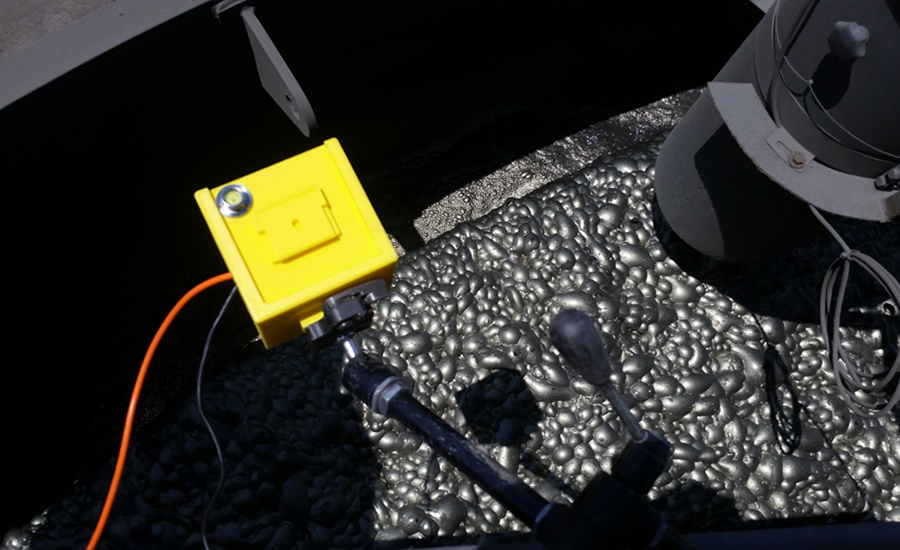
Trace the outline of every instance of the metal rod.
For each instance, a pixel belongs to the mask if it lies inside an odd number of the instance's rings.
[[[646,431],[641,426],[624,401],[621,395],[611,382],[608,382],[600,385],[600,389],[610,404],[624,423],[626,427],[631,434],[634,441],[637,443],[644,441],[647,437]]]
[[[489,493],[498,501],[520,519],[533,526],[548,505],[547,501],[514,474],[502,466],[480,447],[476,446],[421,403],[404,386],[390,395],[378,389],[386,386],[399,387],[394,382],[400,379],[378,361],[361,354],[345,364],[342,377],[344,385],[359,399],[371,407],[374,401],[379,401],[378,406],[389,416],[399,420],[419,434],[432,448],[440,453],[454,466]]]
[[[340,338],[340,344],[344,352],[345,356],[348,360],[352,360],[356,358],[360,353],[353,339],[353,334],[345,337]]]
[[[519,518],[532,526],[547,505],[547,501],[511,472],[498,463],[483,449],[474,445],[432,412],[416,400],[407,390],[396,395],[389,405],[390,416],[399,419],[416,430],[431,447],[440,452],[456,467],[490,494]]]

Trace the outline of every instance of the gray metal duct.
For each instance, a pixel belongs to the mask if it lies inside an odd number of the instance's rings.
[[[900,3],[881,0],[843,2],[836,0],[781,0],[774,5],[667,139],[661,151],[657,167],[657,198],[666,220],[681,238],[705,255],[728,261],[756,261],[789,249],[821,229],[807,208],[807,203],[825,211],[854,218],[886,222],[900,216],[900,192],[896,189],[900,173],[900,102],[895,95],[900,86]]]

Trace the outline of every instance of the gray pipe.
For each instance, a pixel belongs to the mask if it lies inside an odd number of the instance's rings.
[[[668,137],[659,154],[656,169],[656,190],[661,212],[672,229],[692,247],[713,258],[731,261],[756,261],[791,248],[822,229],[806,208],[808,203],[826,211],[855,218],[888,221],[900,215],[900,193],[875,183],[900,163],[900,103],[895,95],[900,86],[900,4],[883,0],[779,0],[714,79],[716,83],[742,83],[756,92],[752,102],[724,101],[728,86],[706,91]]]

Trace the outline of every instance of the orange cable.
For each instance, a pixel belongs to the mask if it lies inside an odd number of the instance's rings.
[[[110,514],[124,467],[137,404],[147,370],[160,341],[176,316],[191,299],[204,290],[218,283],[233,279],[232,273],[225,273],[211,278],[197,285],[184,295],[171,310],[160,326],[149,346],[145,355],[137,377],[129,405],[122,440],[116,465],[110,488],[101,514],[86,550],[94,550],[98,543]]]

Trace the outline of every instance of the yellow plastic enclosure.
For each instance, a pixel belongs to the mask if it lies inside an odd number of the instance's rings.
[[[380,278],[390,285],[398,257],[337,139],[328,139],[323,145],[216,188],[196,191],[195,198],[266,347],[271,348],[298,336],[312,323],[322,317],[322,302],[332,295],[363,282]]]

